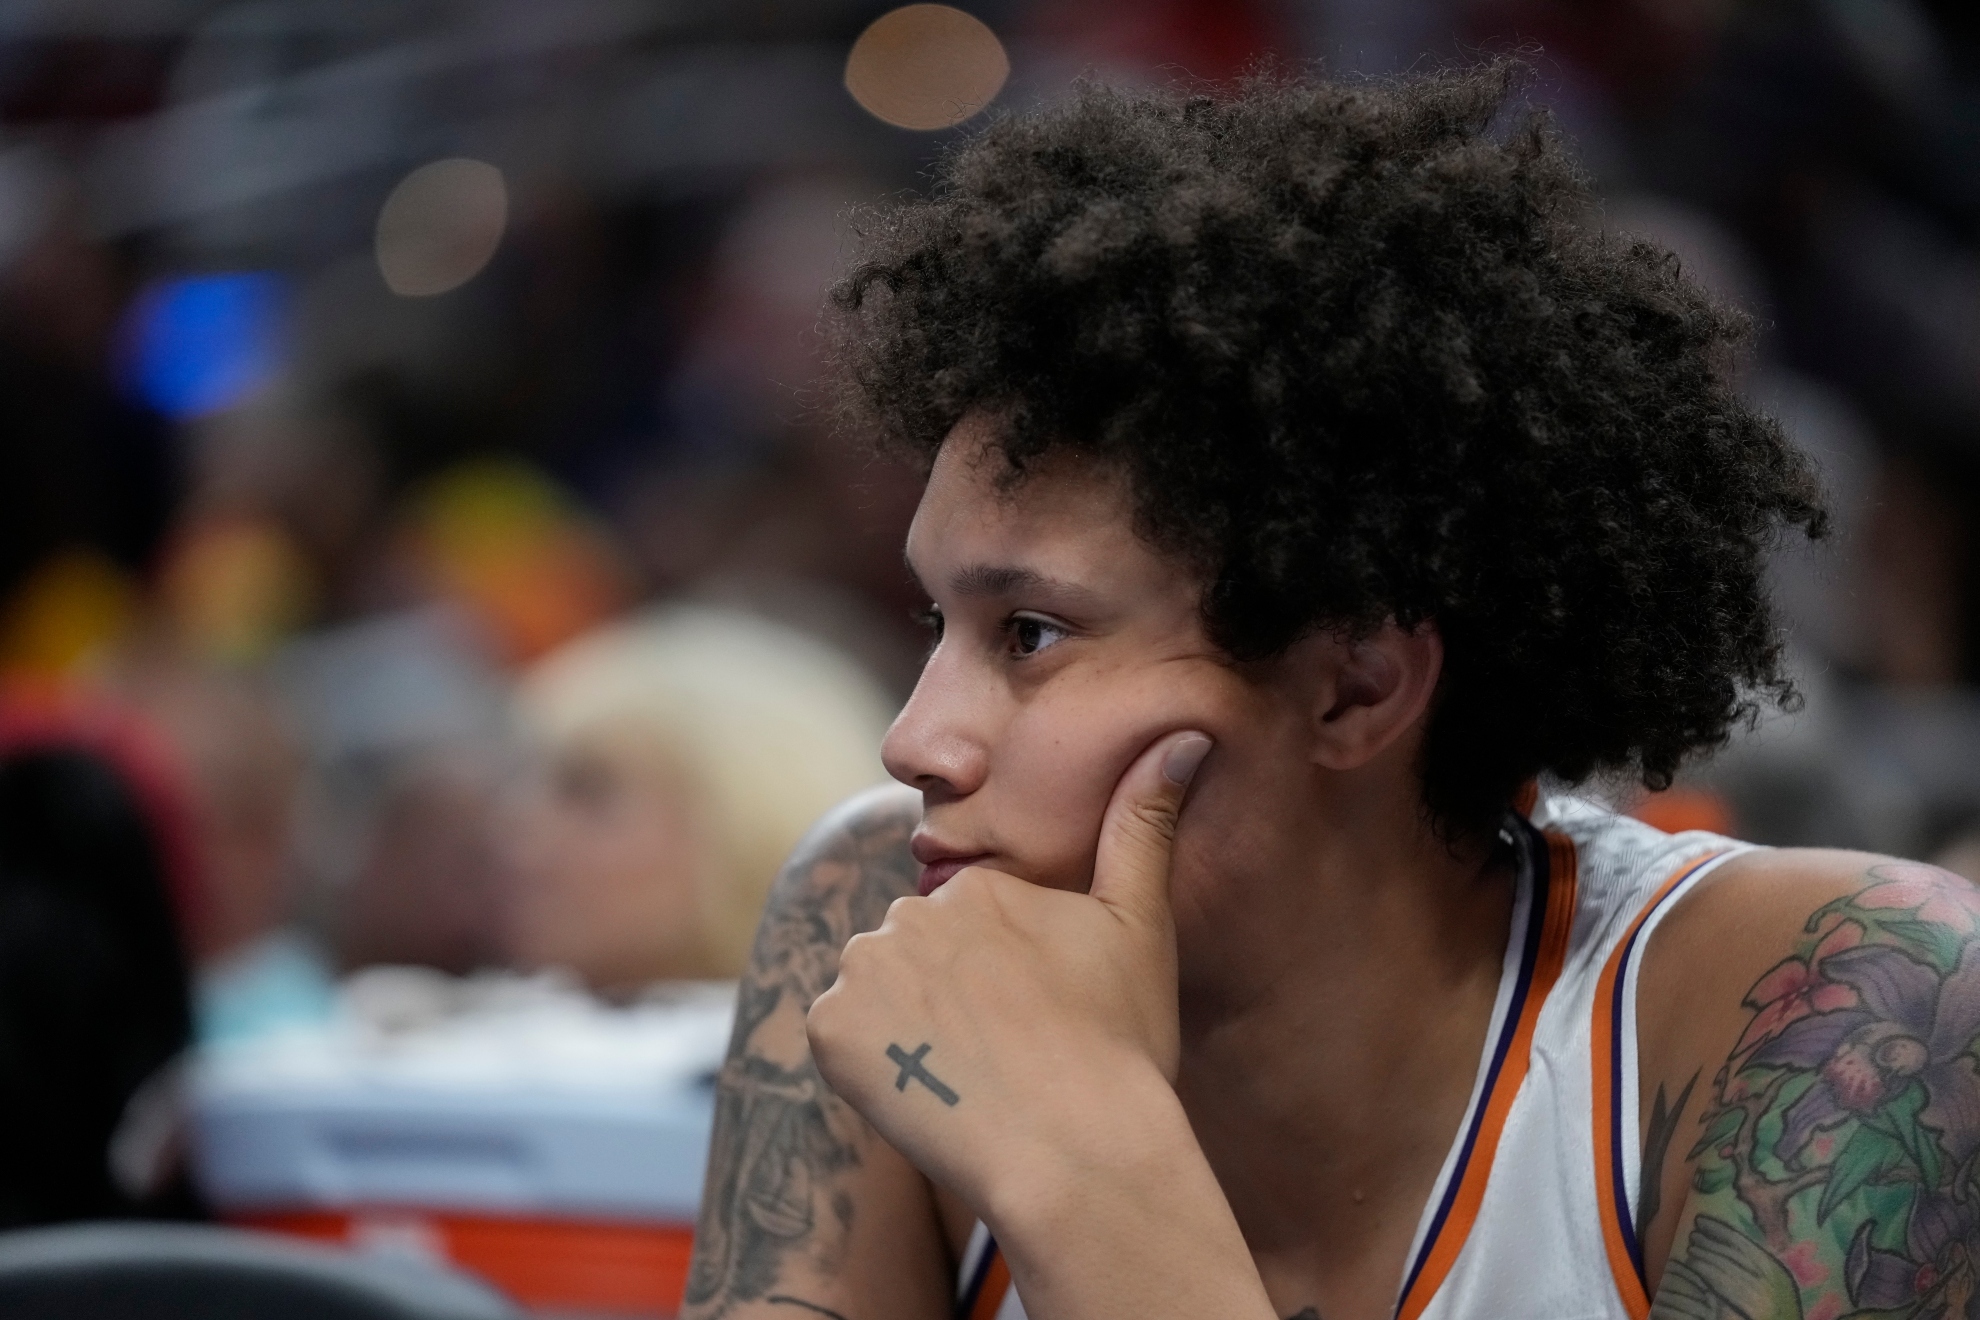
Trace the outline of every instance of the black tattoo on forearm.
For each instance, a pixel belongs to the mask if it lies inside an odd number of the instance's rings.
[[[1675,1105],[1667,1106],[1665,1088],[1660,1082],[1653,1104],[1650,1120],[1645,1133],[1641,1175],[1640,1202],[1636,1216],[1639,1233],[1647,1233],[1661,1206],[1663,1171],[1669,1146],[1700,1074],[1696,1070],[1680,1092]]]
[[[956,1092],[937,1078],[922,1062],[931,1049],[931,1045],[925,1042],[910,1054],[895,1042],[887,1047],[887,1056],[899,1066],[900,1071],[896,1081],[896,1091],[905,1091],[910,1080],[919,1081],[946,1105],[952,1107],[958,1103],[959,1097]]]
[[[857,1164],[871,1130],[822,1080],[802,1043],[803,1015],[836,978],[841,950],[852,935],[877,928],[894,898],[914,893],[917,867],[906,847],[919,814],[912,799],[893,797],[824,823],[793,855],[773,888],[739,992],[736,1023],[727,1060],[719,1076],[707,1178],[684,1301],[702,1320],[722,1316],[733,1304],[766,1298],[792,1251],[830,1252],[838,1239],[816,1234],[821,1220],[844,1234],[853,1213],[851,1199],[833,1186],[837,1174]],[[768,1300],[821,1309],[780,1294]]]
[[[829,1308],[798,1298],[783,1294],[773,1294],[765,1299],[769,1304],[784,1305],[799,1307],[825,1317],[829,1320],[847,1320],[842,1314]]]

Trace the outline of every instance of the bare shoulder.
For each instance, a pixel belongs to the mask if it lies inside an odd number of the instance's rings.
[[[1780,959],[1800,941],[1813,913],[1867,886],[1876,867],[1906,864],[1878,855],[1822,849],[1758,849],[1729,859],[1679,902],[1663,920],[1645,951],[1639,1002],[1639,1028],[1647,1047],[1678,1029],[1699,1027],[1701,1014],[1730,1023],[1757,974]],[[1730,992],[1732,1010],[1709,1012],[1723,1007]]]
[[[1897,904],[1914,894],[1969,895],[1980,892],[1966,880],[1934,867],[1875,854],[1823,849],[1759,849],[1731,858],[1675,907],[1658,928],[1644,954],[1638,1000],[1640,1048],[1647,1075],[1659,1063],[1680,1064],[1703,1051],[1723,1061],[1730,1046],[1746,1032],[1753,996],[1771,991],[1765,976],[1785,962],[1808,956],[1826,928],[1837,924],[1846,908],[1868,904],[1898,918]]]
[[[1768,850],[1736,857],[1674,910],[1646,952],[1638,1000],[1648,1215],[1639,1216],[1659,1317],[1750,1315],[1962,1315],[1980,1292],[1980,887],[1938,868],[1881,856],[1821,850]]]
[[[911,834],[920,818],[919,796],[909,789],[889,785],[864,792],[829,812],[798,845],[772,887],[743,984],[744,995],[767,995],[781,1001],[797,993],[807,1003],[829,986],[836,973],[838,952],[852,935],[877,927],[893,899],[914,892],[917,868],[908,851]]]
[[[893,899],[913,893],[917,869],[907,847],[920,813],[918,796],[906,789],[877,789],[848,801],[821,821],[795,851],[773,886],[740,990],[731,1046],[717,1082],[716,1119],[684,1310],[687,1316],[784,1315],[934,1316],[946,1310],[950,1255],[930,1188],[819,1078],[805,1039],[805,1014],[837,976],[840,952],[853,935],[878,927]]]

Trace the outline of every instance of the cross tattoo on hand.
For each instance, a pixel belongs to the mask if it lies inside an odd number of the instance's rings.
[[[924,1041],[911,1055],[898,1044],[889,1044],[886,1055],[901,1068],[896,1081],[896,1091],[905,1091],[910,1080],[918,1080],[946,1105],[953,1106],[958,1103],[959,1095],[929,1071],[922,1062],[932,1046]]]

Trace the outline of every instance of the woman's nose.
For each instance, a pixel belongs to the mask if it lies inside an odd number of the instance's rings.
[[[987,746],[979,730],[972,728],[974,711],[965,691],[938,667],[939,655],[929,663],[909,700],[888,731],[882,746],[883,765],[894,778],[929,795],[944,798],[963,797],[979,789],[987,772]]]

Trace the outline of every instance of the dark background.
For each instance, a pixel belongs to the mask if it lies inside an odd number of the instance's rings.
[[[645,601],[699,595],[741,603],[836,640],[904,696],[921,648],[898,551],[916,483],[823,426],[811,408],[816,300],[838,261],[850,209],[915,187],[956,130],[902,130],[862,110],[841,81],[852,42],[887,6],[842,1],[12,0],[0,10],[0,668],[17,691],[122,683],[224,746],[199,753],[252,780],[258,725],[185,712],[212,697],[159,696],[130,657],[169,653],[204,684],[272,681],[316,793],[285,848],[305,874],[334,872],[343,768],[410,739],[465,736],[517,667],[589,624]],[[1821,552],[1782,555],[1780,597],[1809,702],[1690,779],[1688,804],[1757,838],[1934,854],[1967,871],[1980,814],[1980,552],[1973,522],[1980,456],[1980,9],[1946,0],[1121,0],[1050,4],[997,0],[969,8],[1002,40],[1012,71],[991,112],[1060,97],[1081,72],[1129,83],[1228,78],[1262,61],[1371,77],[1517,49],[1533,63],[1530,90],[1577,142],[1611,227],[1655,238],[1759,325],[1743,382],[1817,456],[1830,482],[1839,535]],[[452,156],[493,164],[507,187],[506,227],[487,267],[450,293],[400,297],[380,277],[380,207],[410,170]],[[335,641],[441,603],[476,621],[477,651],[431,689]]]

